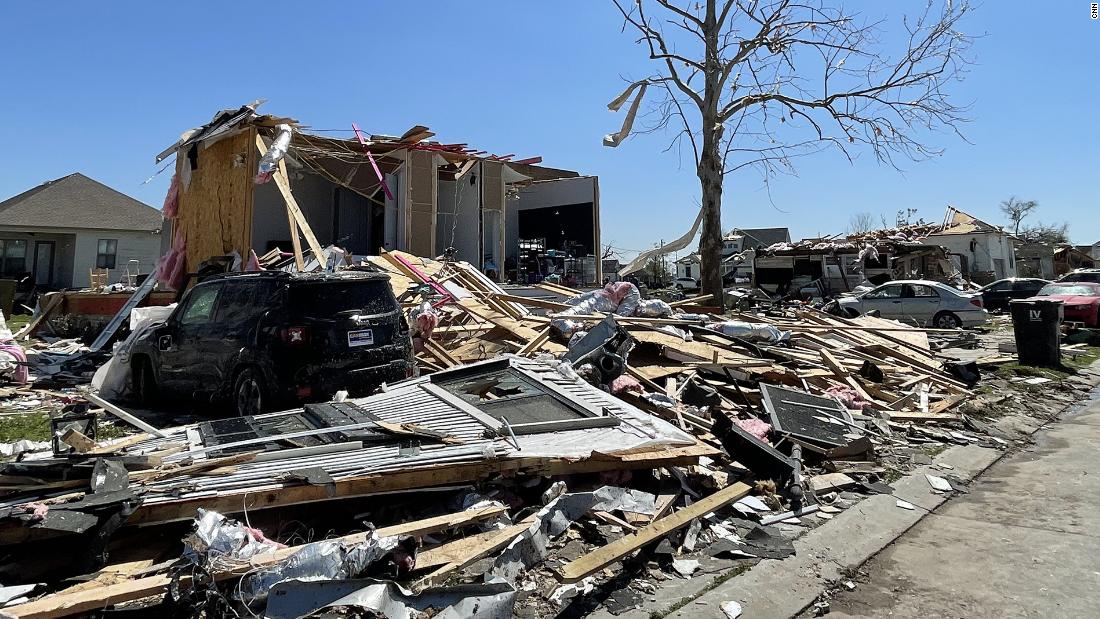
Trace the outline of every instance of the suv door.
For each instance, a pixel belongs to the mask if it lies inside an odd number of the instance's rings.
[[[189,396],[211,379],[213,374],[210,360],[204,357],[201,351],[201,343],[207,336],[210,325],[214,319],[216,305],[222,289],[222,281],[197,285],[188,294],[186,299],[173,315],[166,326],[165,332],[158,337],[158,384],[166,390]]]
[[[1015,285],[1021,283],[1018,281],[1015,283],[1009,280],[1002,280],[993,284],[982,293],[983,301],[987,308],[991,309],[1006,308],[1009,298],[1018,298],[1013,295]]]
[[[208,391],[213,392],[231,388],[232,375],[243,350],[253,348],[258,318],[267,309],[259,292],[266,283],[254,278],[230,279],[224,283],[216,305],[214,319],[209,325],[206,338],[197,342],[200,352],[209,362],[210,381],[206,386]]]
[[[919,284],[905,284],[903,291],[903,301],[902,306],[907,316],[907,320],[922,324],[928,323],[940,309],[940,297],[938,292],[931,286]]]
[[[885,284],[865,294],[861,299],[861,304],[863,313],[873,310],[878,310],[883,318],[903,318],[904,310],[902,306],[902,284]]]
[[[1023,299],[1035,296],[1038,292],[1046,283],[1042,280],[1026,279],[1028,280],[1018,280],[1013,283],[1012,290],[1009,297],[1013,299]]]

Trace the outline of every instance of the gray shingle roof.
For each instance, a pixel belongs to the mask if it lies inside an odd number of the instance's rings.
[[[771,228],[747,229],[734,228],[730,234],[738,234],[744,236],[748,242],[744,243],[745,248],[760,246],[767,247],[779,242],[790,242],[789,228],[783,227]]]
[[[79,173],[75,173],[43,184],[0,202],[0,226],[48,227],[151,231],[161,229],[162,216],[160,211]]]

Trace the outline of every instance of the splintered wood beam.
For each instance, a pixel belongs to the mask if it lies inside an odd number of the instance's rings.
[[[292,218],[296,223],[318,262],[324,268],[324,255],[323,250],[295,199],[291,191],[289,179],[287,174],[284,160],[280,160],[277,170],[273,175],[273,179],[284,199]],[[256,134],[256,144],[261,156],[267,155],[268,149],[261,136]],[[292,239],[296,238],[297,234],[292,234]],[[292,228],[291,233],[295,232]]]
[[[551,327],[544,327],[535,338],[531,340],[519,350],[516,354],[522,356],[530,355],[538,351],[549,339],[551,332]]]
[[[0,609],[0,617],[16,619],[53,619],[81,614],[102,609],[107,606],[163,594],[173,579],[167,575],[156,575],[98,587],[91,589],[64,590],[27,603]],[[502,515],[506,510],[502,507],[484,507],[377,529],[374,533],[377,537],[400,535],[419,536],[455,528],[482,521]],[[300,550],[299,546],[281,549],[271,553],[257,555],[241,566],[217,571],[213,575],[214,580],[223,580],[241,575],[257,568],[277,563],[293,555]],[[366,539],[367,533],[356,533],[333,540],[351,544],[360,543]],[[181,584],[187,584],[188,577],[184,577]]]
[[[738,481],[728,487],[668,516],[654,521],[649,525],[629,535],[623,537],[581,557],[561,567],[559,571],[560,581],[567,583],[576,582],[618,560],[634,551],[675,531],[688,525],[694,520],[743,498],[751,492],[751,487]]]
[[[413,586],[413,590],[418,591],[441,584],[450,574],[465,567],[487,555],[502,549],[530,527],[535,521],[534,514],[519,523],[495,532],[496,534],[488,537],[479,544],[472,547],[465,554],[461,554],[418,581]]]

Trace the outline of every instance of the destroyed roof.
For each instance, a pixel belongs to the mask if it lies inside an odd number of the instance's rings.
[[[399,136],[365,133],[353,124],[345,130],[353,136],[345,138],[311,133],[308,127],[291,118],[257,114],[256,110],[265,102],[258,100],[235,109],[221,110],[206,124],[183,133],[178,141],[155,156],[158,163],[172,154],[199,142],[210,143],[243,130],[250,125],[258,127],[262,135],[271,136],[279,125],[286,124],[295,128],[289,149],[293,158],[288,163],[306,168],[334,182],[370,198],[382,186],[371,168],[376,166],[383,174],[395,172],[405,161],[407,151],[428,151],[434,153],[441,179],[454,180],[466,173],[473,161],[493,161],[505,164],[515,173],[508,182],[550,180],[579,177],[578,172],[541,166],[542,157],[515,158],[514,154],[499,155],[469,147],[467,143],[443,143],[431,140],[436,134],[424,125],[415,125]]]
[[[790,243],[791,240],[788,228],[784,227],[777,227],[775,228],[767,228],[751,229],[733,228],[726,236],[726,238],[733,237],[738,235],[742,236],[754,247],[759,246],[768,247],[777,243]]]
[[[0,226],[75,228],[118,230],[153,231],[161,229],[162,217],[160,211],[80,173],[75,173],[44,183],[0,203]]]
[[[1003,228],[990,224],[979,219],[954,207],[948,207],[944,225],[942,229],[931,234],[932,236],[937,235],[971,234],[978,233],[1006,233]]]

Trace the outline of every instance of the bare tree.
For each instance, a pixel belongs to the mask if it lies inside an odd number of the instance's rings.
[[[637,105],[647,88],[658,95],[647,132],[673,126],[677,134],[668,148],[690,146],[700,184],[704,213],[700,244],[703,290],[721,299],[721,203],[725,175],[744,168],[756,168],[767,182],[778,172],[793,172],[792,158],[834,147],[851,160],[852,145],[868,145],[879,162],[894,165],[896,156],[918,161],[941,152],[917,139],[917,132],[945,128],[956,132],[966,110],[949,101],[945,88],[961,77],[968,62],[965,56],[972,40],[957,30],[958,23],[970,10],[966,2],[931,0],[920,15],[902,20],[904,46],[891,56],[880,48],[879,37],[885,22],[865,20],[828,5],[828,0],[613,0],[625,20],[624,27],[640,34],[637,41],[657,65],[657,73],[637,81],[608,107],[618,109],[636,87],[640,89],[621,132],[605,138],[605,145],[615,146],[629,133]],[[657,6],[657,17],[646,10]]]
[[[1045,224],[1040,221],[1034,225],[1026,227],[1017,234],[1027,242],[1032,242],[1056,245],[1069,242],[1068,231],[1068,223],[1064,222],[1060,224]]]
[[[867,212],[862,212],[851,215],[849,222],[848,231],[850,235],[863,235],[871,231],[875,228],[875,221],[873,215]]]
[[[1018,236],[1020,232],[1021,221],[1038,208],[1038,204],[1035,200],[1024,201],[1017,199],[1014,195],[1007,200],[1001,202],[1000,207],[1001,211],[1014,224],[1014,234]]]

